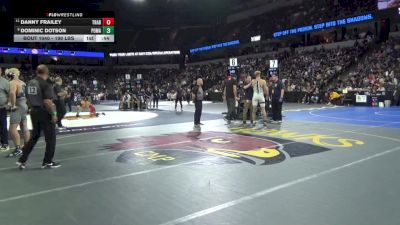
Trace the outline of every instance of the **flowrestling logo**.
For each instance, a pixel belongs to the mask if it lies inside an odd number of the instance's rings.
[[[104,149],[111,151],[122,151],[115,161],[122,163],[128,163],[144,165],[152,164],[161,165],[172,165],[189,161],[200,160],[199,164],[229,164],[246,163],[254,165],[269,165],[283,162],[285,159],[320,153],[331,150],[331,147],[343,147],[347,148],[356,145],[364,144],[362,141],[356,140],[332,137],[314,134],[312,135],[300,135],[293,132],[281,132],[279,136],[276,132],[263,133],[254,129],[233,129],[231,133],[212,132],[194,133],[179,133],[168,135],[163,135],[122,139],[118,139],[118,143],[112,143],[104,146]],[[312,144],[305,143],[299,141],[309,139],[314,143]],[[283,137],[290,137],[291,141]]]

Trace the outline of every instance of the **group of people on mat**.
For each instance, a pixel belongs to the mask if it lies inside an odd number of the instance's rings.
[[[122,97],[119,108],[123,110],[140,110],[138,111],[145,109],[158,109],[158,106],[160,98],[160,91],[156,85],[154,88],[149,87],[145,89],[141,89],[140,91],[134,91],[136,90],[130,91],[126,90]]]
[[[224,119],[230,124],[232,120],[239,119],[236,112],[241,111],[243,123],[245,125],[250,111],[250,117],[251,125],[255,126],[257,112],[259,106],[262,116],[264,126],[267,126],[268,118],[267,110],[271,107],[273,123],[282,123],[282,106],[284,95],[284,83],[279,79],[277,74],[273,74],[268,80],[263,79],[261,71],[255,71],[254,76],[246,75],[243,77],[242,84],[240,88],[235,77],[229,75],[225,83],[223,94],[223,100],[227,103],[228,111],[226,116]],[[239,110],[235,110],[237,105]],[[240,105],[239,102],[243,102]]]
[[[149,87],[140,91],[134,91],[136,90],[130,91],[126,90],[122,97],[120,104],[119,109],[124,110],[143,110],[158,109],[159,105],[159,101],[161,97],[161,93],[157,86],[153,88]],[[179,103],[181,111],[183,111],[183,107],[182,102],[185,98],[189,105],[190,103],[190,91],[189,94],[189,98],[185,90],[181,86],[177,86],[173,92],[168,94],[173,95],[167,97],[168,100],[172,98],[175,103],[175,109],[176,111]]]

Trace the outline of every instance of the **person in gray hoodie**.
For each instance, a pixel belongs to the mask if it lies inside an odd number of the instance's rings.
[[[2,70],[0,67],[0,135],[1,143],[0,152],[7,151],[9,150],[8,139],[7,118],[7,112],[9,99],[10,89],[10,85],[9,80],[8,80],[2,76]]]

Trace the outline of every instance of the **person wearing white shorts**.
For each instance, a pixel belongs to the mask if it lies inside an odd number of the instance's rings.
[[[261,71],[257,71],[254,73],[256,77],[252,82],[253,92],[252,104],[253,106],[253,112],[252,114],[254,123],[256,120],[256,115],[258,104],[260,105],[261,110],[264,122],[264,126],[267,126],[267,113],[265,107],[265,95],[269,96],[268,95],[268,93],[269,93],[266,81],[263,79],[261,79]]]

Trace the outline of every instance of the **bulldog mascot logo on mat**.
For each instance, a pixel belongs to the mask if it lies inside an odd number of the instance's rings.
[[[105,149],[111,151],[125,151],[118,156],[116,161],[123,163],[131,163],[144,165],[148,164],[167,165],[171,165],[199,159],[204,159],[198,164],[224,164],[247,163],[255,165],[268,165],[282,162],[287,158],[297,157],[324,152],[331,150],[328,146],[335,146],[332,144],[321,142],[320,138],[331,138],[327,136],[306,136],[314,140],[319,141],[320,145],[316,144],[311,144],[273,137],[269,137],[261,135],[252,135],[251,132],[245,132],[237,129],[232,131],[236,133],[209,132],[197,133],[178,133],[169,135],[165,135],[118,139],[119,143],[114,143],[104,146]],[[363,142],[357,140],[338,138],[339,143],[344,143],[343,147],[352,143],[359,144],[363,144]]]

